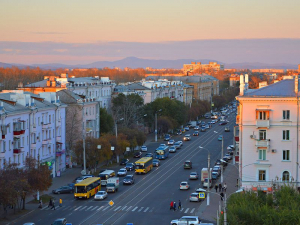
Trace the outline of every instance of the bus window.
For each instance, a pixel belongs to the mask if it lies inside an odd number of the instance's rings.
[[[76,186],[76,191],[74,192],[79,193],[86,193],[86,188],[83,186]]]

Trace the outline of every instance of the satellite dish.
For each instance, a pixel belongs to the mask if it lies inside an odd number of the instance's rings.
[[[84,170],[82,170],[81,173],[82,175],[86,175],[86,171]]]

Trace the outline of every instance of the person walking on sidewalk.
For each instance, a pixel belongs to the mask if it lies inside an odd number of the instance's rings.
[[[222,185],[223,184],[219,183],[219,192],[223,191],[222,190]]]
[[[223,186],[224,192],[226,192],[227,186],[227,184],[225,182]]]
[[[173,208],[175,212],[176,210],[176,202],[174,200]]]
[[[62,207],[62,199],[60,197],[59,202],[59,206]]]
[[[179,199],[178,206],[178,210],[181,210],[181,201]]]
[[[173,208],[174,201],[173,203],[173,200],[170,204],[170,210],[174,209]]]
[[[55,211],[55,204],[54,199],[52,202],[52,208],[50,209],[53,209],[53,207]]]
[[[223,201],[224,197],[224,193],[222,191],[220,195],[221,197],[221,201]]]
[[[37,208],[42,208],[42,200],[39,200],[39,207]]]
[[[216,182],[215,187],[216,192],[218,192],[218,184]]]
[[[50,199],[49,202],[48,208],[52,206],[52,199]]]

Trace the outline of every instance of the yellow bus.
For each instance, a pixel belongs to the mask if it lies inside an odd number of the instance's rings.
[[[99,191],[101,190],[101,186],[100,179],[99,177],[90,177],[92,178],[87,178],[84,180],[76,184],[75,183],[74,197],[77,198],[85,198],[87,199],[94,195]]]
[[[153,167],[152,161],[152,157],[144,157],[135,162],[135,173],[139,174],[141,173],[145,174],[149,172]]]

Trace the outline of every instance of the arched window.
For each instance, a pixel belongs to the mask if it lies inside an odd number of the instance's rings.
[[[282,175],[282,181],[287,182],[290,180],[290,175],[288,171],[284,171]]]

